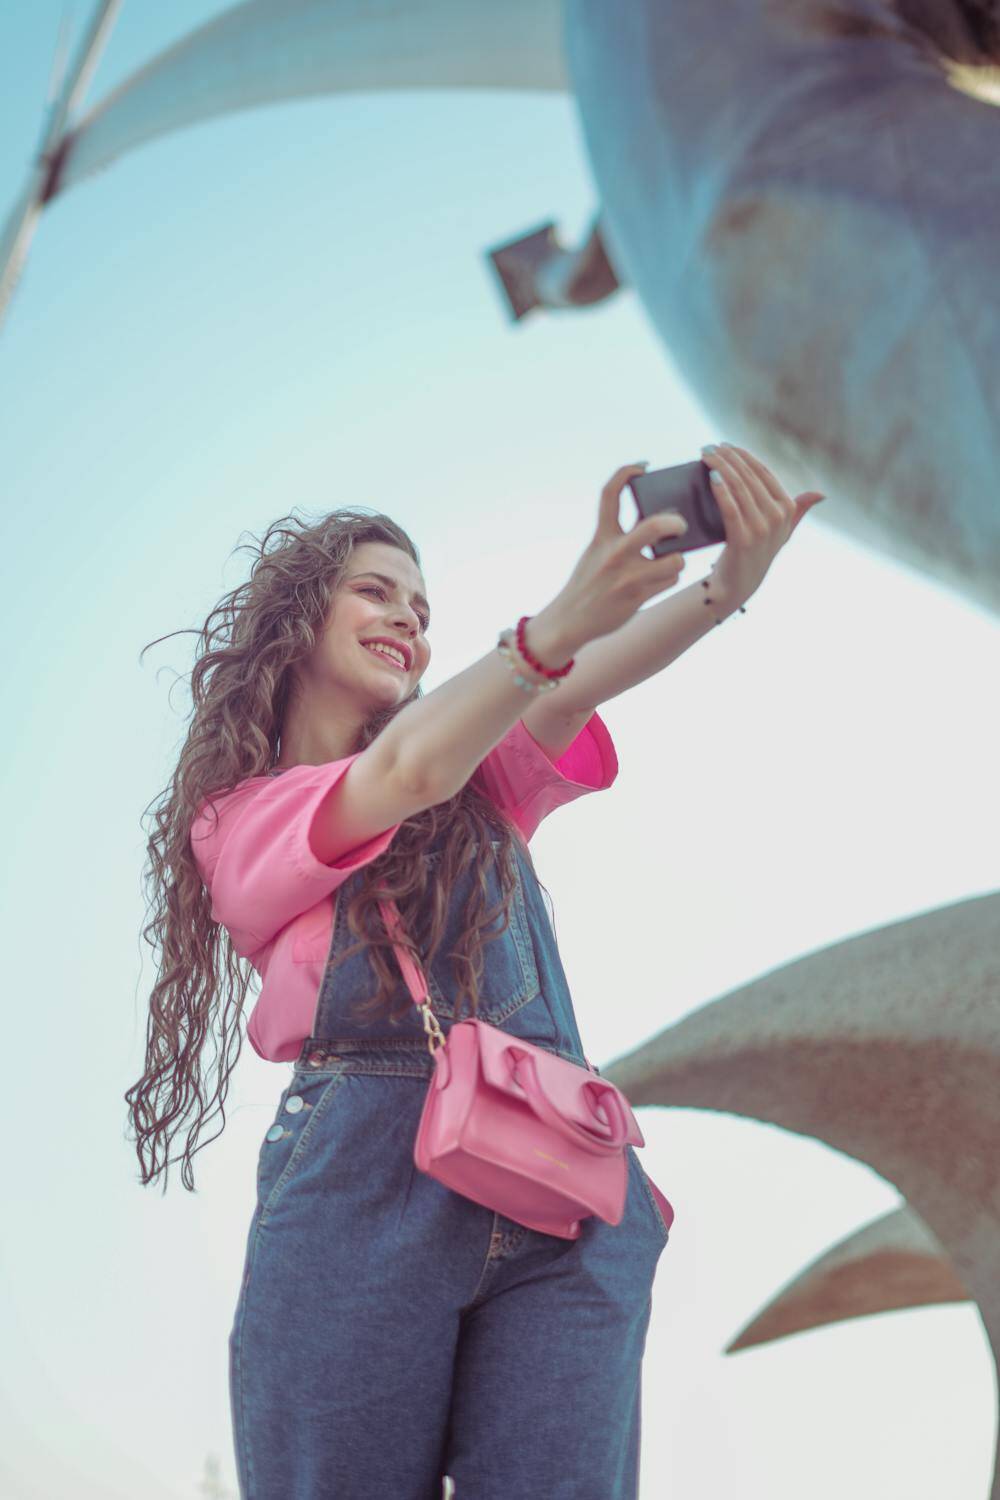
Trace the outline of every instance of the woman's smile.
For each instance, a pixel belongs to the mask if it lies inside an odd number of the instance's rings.
[[[398,662],[386,652],[378,650],[374,645],[362,643],[363,648],[380,660],[395,670],[405,674],[407,669],[402,663]]]

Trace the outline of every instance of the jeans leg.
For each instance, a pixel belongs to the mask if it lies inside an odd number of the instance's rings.
[[[457,1351],[445,1468],[454,1481],[459,1500],[637,1500],[640,1451],[641,1365],[652,1307],[651,1285],[665,1242],[636,1173],[630,1172],[625,1216],[617,1227],[595,1218],[585,1219],[579,1240],[566,1241],[511,1225],[506,1241],[495,1246],[492,1266],[474,1302],[464,1310]]]
[[[251,1228],[244,1277],[230,1339],[230,1393],[241,1500],[441,1500],[444,1452],[461,1308],[479,1286],[493,1219],[492,1212],[459,1196],[414,1168],[411,1144],[426,1085],[423,1081],[351,1075],[331,1091],[302,1081],[303,1108],[289,1117],[293,1134],[273,1141],[280,1155],[263,1158],[260,1202]],[[305,1103],[315,1110],[307,1123]]]

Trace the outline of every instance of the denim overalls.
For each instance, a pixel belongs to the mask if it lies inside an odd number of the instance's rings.
[[[414,1165],[413,1144],[433,1065],[422,1022],[401,975],[396,996],[411,1000],[403,1022],[361,1025],[348,1014],[353,1001],[375,994],[374,973],[365,948],[334,970],[325,970],[312,1026],[259,1150],[256,1205],[249,1230],[243,1278],[230,1339],[230,1389],[241,1500],[441,1500],[444,1475],[452,1476],[455,1500],[636,1500],[638,1493],[641,1371],[655,1271],[669,1234],[635,1151],[628,1145],[628,1191],[620,1225],[587,1216],[575,1242],[531,1230],[446,1188]],[[516,891],[508,929],[484,947],[479,1017],[580,1064],[586,1064],[569,990],[541,890],[516,838]],[[447,930],[428,976],[432,1006],[446,1034],[456,1018],[449,956],[461,927],[472,874],[464,870],[453,888]],[[344,916],[361,870],[340,887],[329,957],[354,943]],[[500,899],[499,874],[490,866],[488,904]]]

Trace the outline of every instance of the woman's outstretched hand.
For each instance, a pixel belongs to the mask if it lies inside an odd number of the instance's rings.
[[[808,511],[826,497],[820,492],[808,491],[791,500],[768,468],[745,449],[726,443],[702,450],[704,463],[721,474],[721,482],[712,481],[712,487],[725,526],[726,544],[712,572],[713,592],[717,589],[733,607],[746,601],[758,588],[778,552],[783,547]]]

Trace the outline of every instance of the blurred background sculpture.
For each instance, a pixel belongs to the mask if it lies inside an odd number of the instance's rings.
[[[718,430],[765,458],[790,491],[816,485],[836,499],[818,518],[996,612],[1000,606],[1000,512],[997,465],[1000,412],[1000,307],[994,271],[1000,224],[995,168],[1000,153],[1000,9],[967,0],[626,0],[417,0],[403,8],[386,0],[253,0],[224,11],[138,70],[84,115],[76,113],[120,5],[100,4],[54,88],[37,158],[0,238],[0,316],[11,298],[41,216],[61,194],[145,142],[225,113],[303,96],[372,89],[473,87],[570,91],[575,99],[600,207],[581,248],[563,246],[551,221],[484,251],[510,317],[586,307],[627,284]],[[826,1323],[895,1308],[974,1297],[996,1356],[1000,1342],[1000,956],[1000,897],[992,894],[869,932],[779,969],[689,1015],[604,1071],[635,1103],[731,1111],[820,1139],[877,1170],[904,1194],[906,1206],[859,1231],[803,1272],[728,1345],[731,1352]]]

